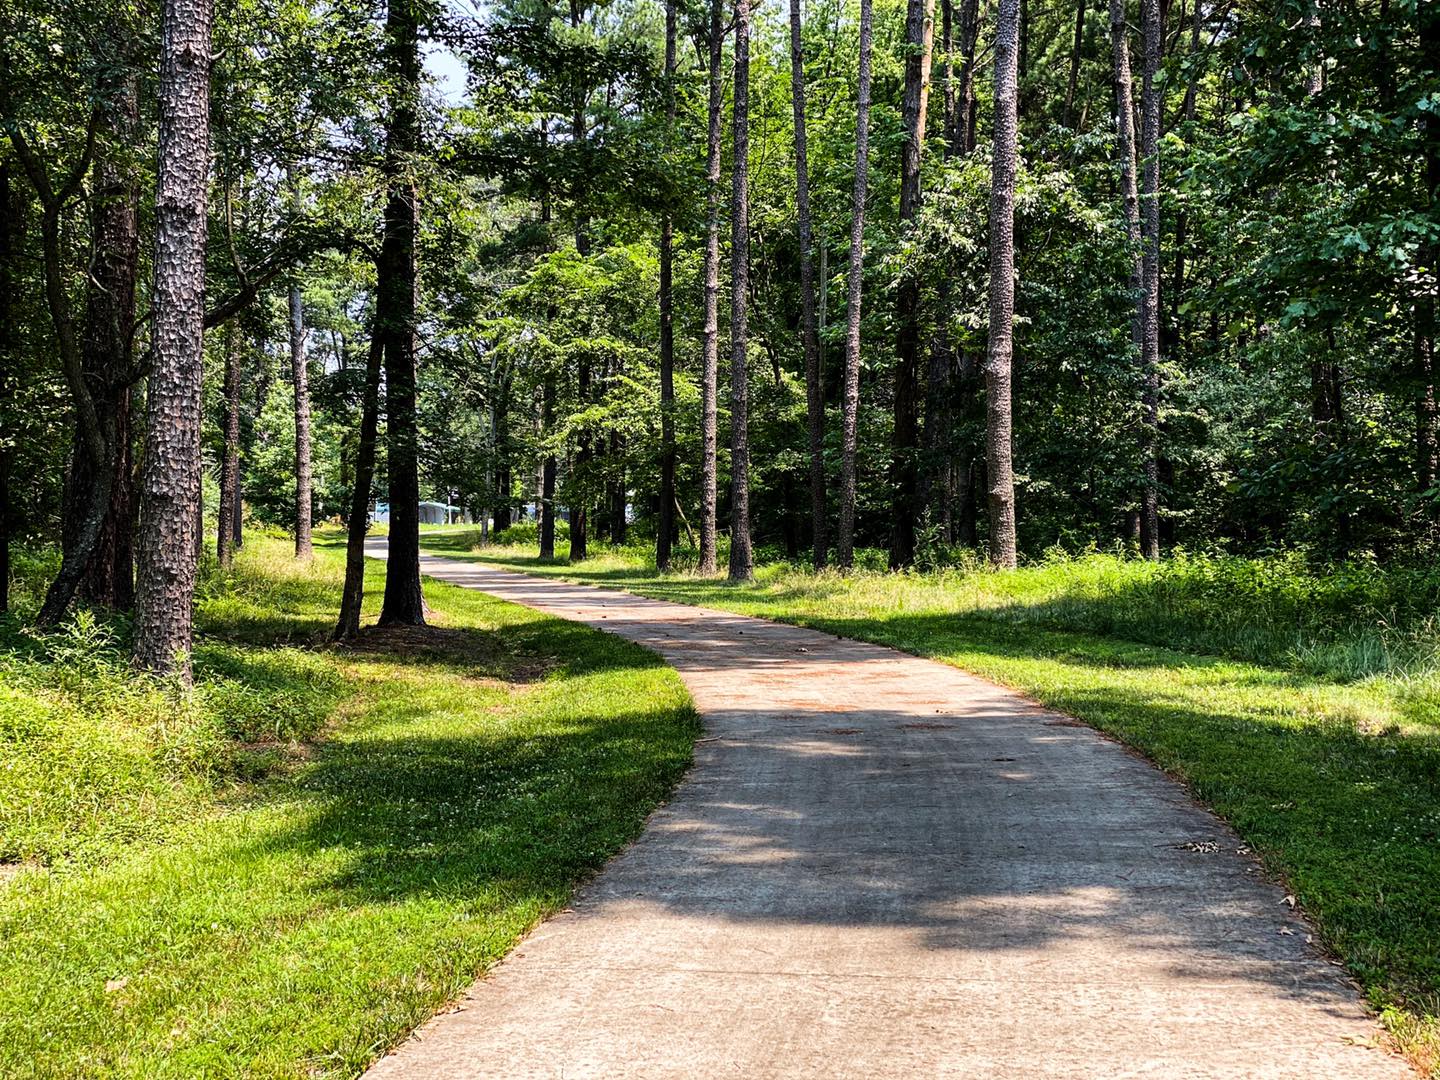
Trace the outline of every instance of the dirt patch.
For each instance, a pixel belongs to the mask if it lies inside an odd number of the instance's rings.
[[[953,730],[954,724],[935,722],[911,722],[897,725],[899,730],[916,731]]]
[[[537,682],[559,662],[552,657],[516,656],[495,634],[480,630],[425,625],[427,626],[364,626],[356,636],[338,647],[353,654],[479,667],[490,673],[489,677],[473,677],[479,684],[490,685]]]
[[[24,872],[43,869],[43,864],[36,862],[8,862],[0,861],[0,887],[4,887],[17,877]]]

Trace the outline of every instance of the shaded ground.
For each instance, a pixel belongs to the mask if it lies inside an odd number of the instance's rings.
[[[680,671],[707,725],[693,772],[637,844],[610,865],[569,912],[544,925],[463,1002],[371,1072],[373,1077],[588,1076],[974,1076],[1401,1077],[1411,1074],[1400,1061],[1368,1046],[1376,1032],[1344,974],[1309,943],[1310,930],[1222,824],[1195,806],[1178,785],[1095,732],[950,667],[808,630],[427,557],[426,573],[612,631],[656,650]]]

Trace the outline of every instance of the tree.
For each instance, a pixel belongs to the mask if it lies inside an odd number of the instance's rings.
[[[1422,268],[1414,314],[1414,360],[1417,487],[1422,497],[1434,501],[1440,457],[1440,441],[1437,437],[1437,423],[1440,419],[1434,382],[1435,376],[1436,299],[1440,286],[1440,239],[1433,235],[1417,252],[1417,261]],[[1433,107],[1421,121],[1423,128],[1422,168],[1424,205],[1433,220],[1440,215],[1440,118],[1435,117]],[[1432,79],[1440,70],[1440,11],[1432,4],[1420,5],[1419,37],[1422,64]]]
[[[1017,565],[1015,495],[1013,473],[1013,424],[1011,390],[1015,288],[1015,254],[1014,231],[1015,189],[1018,166],[1017,64],[1020,30],[1019,0],[999,0],[997,7],[994,78],[995,105],[989,237],[990,287],[989,343],[985,369],[987,413],[986,436],[989,518],[989,559],[999,568],[1013,568]]]
[[[372,330],[366,363],[359,434],[355,464],[355,476],[347,527],[346,563],[341,608],[333,636],[335,640],[347,640],[359,632],[364,593],[364,546],[370,523],[370,500],[374,479],[379,408],[379,390],[386,339],[377,319]]]
[[[230,320],[225,329],[225,361],[222,392],[224,408],[223,441],[217,523],[216,555],[221,568],[229,569],[233,562],[237,521],[240,508],[238,496],[240,467],[240,432],[242,351],[237,320]]]
[[[699,572],[712,575],[717,569],[718,424],[717,412],[718,372],[719,243],[722,106],[721,72],[724,40],[723,0],[711,0],[708,41],[708,83],[706,185],[707,194],[706,243],[704,258],[703,349],[701,384],[701,501],[699,543]]]
[[[156,199],[153,357],[147,390],[147,434],[142,483],[141,521],[138,548],[134,656],[137,667],[159,674],[173,674],[189,682],[193,595],[196,576],[196,509],[200,496],[200,434],[208,150],[208,108],[213,10],[211,0],[164,0],[159,99],[159,167]]]
[[[855,533],[861,327],[861,307],[863,278],[865,207],[868,179],[870,92],[871,88],[872,0],[861,0],[859,34],[859,67],[857,88],[855,172],[848,272],[846,348],[842,403],[842,460],[839,528],[837,538],[837,563],[844,571],[852,568]]]
[[[1143,177],[1141,228],[1142,255],[1141,262],[1142,294],[1141,324],[1142,408],[1142,460],[1143,478],[1140,526],[1141,552],[1147,559],[1159,558],[1159,454],[1158,443],[1160,376],[1160,177],[1159,146],[1161,119],[1162,91],[1158,81],[1162,44],[1161,0],[1141,0],[1142,28],[1144,48],[1141,113]]]
[[[7,434],[0,441],[0,615],[9,610],[10,549],[12,512],[9,485],[14,449],[10,442],[12,426],[8,421],[8,405],[13,399],[11,383],[17,376],[18,330],[13,316],[14,300],[19,277],[16,254],[20,238],[20,215],[18,201],[12,190],[10,161],[0,158],[0,400],[8,404],[0,412]]]
[[[1110,0],[1109,13],[1113,63],[1117,141],[1117,156],[1128,247],[1131,253],[1131,289],[1134,299],[1132,335],[1136,349],[1140,350],[1143,334],[1143,278],[1134,122],[1134,110],[1125,0]]]
[[[668,206],[662,216],[660,242],[660,284],[659,297],[660,343],[661,472],[656,539],[656,565],[659,570],[669,569],[674,526],[676,452],[675,439],[673,248],[674,244],[674,222]],[[675,86],[677,21],[676,0],[666,0],[665,59],[665,150],[670,151],[676,116]],[[619,510],[623,520],[623,499]]]
[[[1130,334],[1136,359],[1142,360],[1144,344],[1145,289],[1136,155],[1135,116],[1125,0],[1110,0],[1109,13],[1117,140],[1116,151],[1130,273],[1129,285],[1132,302]],[[1135,511],[1135,536],[1139,535],[1144,517],[1143,506]]]
[[[731,534],[729,573],[730,581],[747,581],[753,578],[749,507],[748,367],[749,231],[749,43],[750,21],[749,0],[735,0],[734,119],[734,163],[732,173],[731,253],[732,273],[731,318]]]
[[[131,387],[139,368],[133,363],[140,239],[139,222],[139,176],[129,157],[140,128],[137,80],[131,72],[122,74],[106,108],[105,137],[97,143],[93,172],[91,270],[88,276],[81,362],[91,385],[97,411],[110,417],[109,465],[111,471],[109,504],[80,585],[79,594],[90,603],[113,610],[130,610],[134,601],[132,537],[134,526],[133,458],[131,450]],[[93,461],[77,437],[71,457],[70,490],[77,493],[93,490]],[[83,502],[69,511],[62,535],[62,549],[80,545],[87,511]]]
[[[424,625],[425,609],[419,571],[419,473],[416,401],[416,241],[418,229],[418,196],[413,171],[419,146],[419,20],[415,0],[390,0],[386,23],[386,63],[390,96],[384,172],[388,186],[380,259],[377,265],[377,321],[384,338],[390,524],[385,588],[380,625]]]
[[[814,242],[810,200],[804,59],[800,0],[790,0],[789,11],[792,109],[793,113],[796,184],[796,207],[799,247],[800,326],[804,359],[812,525],[812,563],[816,570],[823,568],[828,556],[826,479],[824,458],[825,412],[818,332],[813,248]]]
[[[894,416],[890,478],[892,489],[892,532],[889,558],[891,569],[906,566],[914,561],[918,504],[917,478],[920,330],[920,280],[915,272],[906,272],[898,285],[896,300],[898,358],[895,371]],[[933,39],[933,0],[909,0],[907,7],[905,83],[902,108],[906,139],[902,150],[899,218],[901,229],[912,229],[922,201],[921,167],[925,136]]]
[[[312,480],[311,409],[306,348],[306,329],[302,292],[298,281],[292,281],[288,290],[289,351],[294,400],[295,426],[295,557],[301,559],[313,558],[312,531]],[[299,202],[298,183],[292,166],[290,173],[290,182],[295,202]]]

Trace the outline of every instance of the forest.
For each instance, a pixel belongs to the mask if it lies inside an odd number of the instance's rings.
[[[657,562],[749,578],[757,556],[832,566],[943,567],[973,549],[1001,568],[1053,548],[1123,550],[1153,559],[1174,548],[1254,555],[1301,549],[1317,562],[1427,560],[1436,541],[1435,279],[1440,33],[1431,5],[1413,2],[1254,5],[928,4],[707,7],[677,3],[503,4],[482,13],[399,2],[381,18],[367,4],[247,2],[220,10],[91,2],[10,7],[4,55],[2,548],[59,542],[66,553],[39,618],[54,623],[76,597],[126,610],[139,587],[141,652],[154,667],[178,644],[200,529],[224,565],[248,520],[290,529],[303,553],[313,521],[357,520],[356,507],[392,506],[391,542],[412,545],[418,496],[454,505],[495,533],[532,521],[540,554],[584,559],[593,544],[650,539]],[[157,64],[169,25],[212,43],[210,70]],[[418,583],[409,571],[387,583],[387,618],[419,619]]]
[[[0,0],[0,751],[28,763],[0,781],[0,900],[11,868],[106,867],[135,844],[171,843],[219,791],[283,783],[346,709],[399,725],[401,686],[426,686],[414,648],[438,650],[428,723],[444,734],[468,664],[519,687],[566,641],[584,699],[610,718],[638,694],[656,702],[623,796],[503,917],[507,944],[628,838],[682,771],[694,716],[660,671],[599,674],[620,652],[421,577],[425,551],[794,623],[937,658],[1029,693],[1136,747],[1219,811],[1294,888],[1414,1064],[1440,1077],[1440,897],[1434,892],[1440,743],[1440,417],[1435,384],[1440,213],[1440,4],[1427,0],[793,0]],[[480,938],[342,1036],[266,1044],[277,1075],[323,1051],[351,1076],[506,948]],[[564,751],[578,776],[616,750],[618,726]],[[45,969],[43,904],[12,961]],[[522,722],[562,725],[567,692],[556,688]],[[21,1054],[42,1053],[37,1031],[0,1025]],[[1385,809],[1356,811],[1353,792],[1374,783]],[[146,1060],[161,1026],[109,1064]],[[47,1066],[58,1076],[85,1070],[61,1048]],[[1282,826],[1260,803],[1309,815]]]

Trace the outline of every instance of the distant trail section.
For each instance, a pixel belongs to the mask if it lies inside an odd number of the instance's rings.
[[[1382,1038],[1344,972],[1310,943],[1312,931],[1223,823],[1196,805],[1179,784],[1086,726],[944,664],[814,631],[425,555],[424,574],[621,635],[660,654],[683,678],[707,727],[690,774],[636,843],[579,892],[572,908],[540,926],[448,1012],[435,1018],[366,1074],[375,1080],[491,1078],[1100,1078],[1143,1077],[1272,1080],[1399,1080],[1416,1074],[1377,1045]]]

